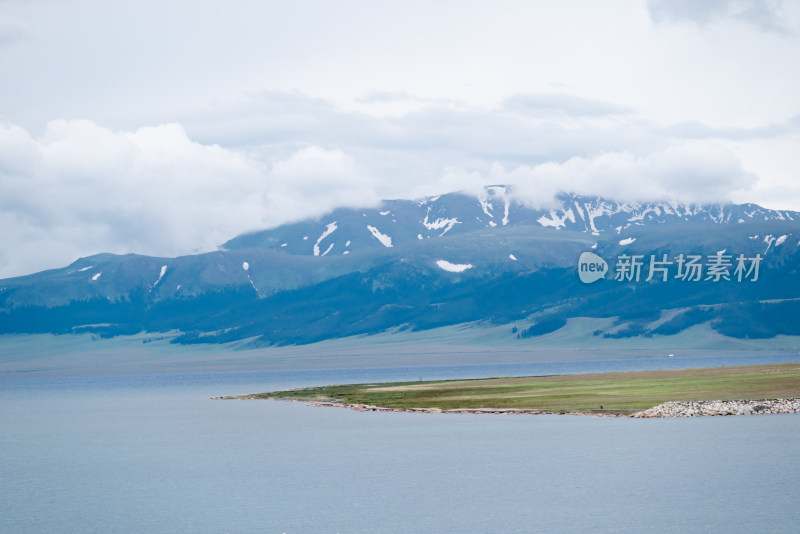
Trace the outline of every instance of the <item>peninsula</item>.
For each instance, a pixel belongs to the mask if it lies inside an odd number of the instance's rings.
[[[399,411],[441,413],[527,413],[588,414],[610,416],[661,417],[771,413],[800,413],[800,362],[792,363],[694,369],[604,373],[525,377],[508,377],[481,379],[338,385],[225,397],[225,399],[272,399],[302,401],[321,406],[345,407],[362,411]]]

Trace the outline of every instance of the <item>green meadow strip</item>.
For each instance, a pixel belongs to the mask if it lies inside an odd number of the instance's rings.
[[[543,410],[557,412],[625,411],[643,410],[668,401],[723,400],[745,400],[800,397],[800,363],[787,363],[746,366],[676,370],[527,377],[512,377],[466,380],[430,381],[328,386],[237,396],[241,399],[278,399],[322,402],[333,401],[345,404],[362,404],[403,409],[415,408],[464,409],[490,408]]]

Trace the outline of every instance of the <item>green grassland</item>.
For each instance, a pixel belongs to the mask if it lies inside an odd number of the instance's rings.
[[[327,386],[240,396],[236,398],[318,401],[337,401],[348,404],[364,404],[405,409],[410,408],[468,409],[473,408],[533,409],[560,412],[605,410],[610,411],[643,410],[668,401],[711,400],[734,400],[800,397],[800,363],[788,363],[747,366],[695,369],[504,378]]]

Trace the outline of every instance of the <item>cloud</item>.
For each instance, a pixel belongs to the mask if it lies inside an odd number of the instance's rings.
[[[615,105],[605,102],[562,94],[544,94],[540,95],[518,94],[506,98],[503,102],[503,108],[510,111],[514,111],[527,114],[548,116],[554,114],[572,116],[602,116],[625,115],[633,112],[630,108]]]
[[[265,193],[266,204],[281,204],[284,210],[277,222],[283,222],[321,215],[338,207],[357,207],[376,206],[380,201],[374,182],[352,157],[339,150],[324,149],[316,146],[312,146],[300,150],[292,154],[286,159],[277,161],[271,168],[269,187]]]
[[[404,198],[463,189],[476,190],[486,184],[518,182],[517,176],[493,176],[499,168],[520,171],[581,161],[609,164],[612,158],[655,164],[655,155],[679,153],[699,164],[704,163],[699,147],[707,159],[713,153],[719,161],[734,161],[736,150],[731,143],[748,143],[765,139],[774,140],[793,135],[798,131],[796,119],[749,128],[712,126],[698,121],[666,125],[644,120],[632,110],[610,103],[565,95],[543,94],[522,94],[509,97],[500,106],[488,107],[468,106],[455,103],[434,103],[398,116],[373,116],[357,111],[346,111],[326,101],[297,94],[259,94],[252,103],[243,103],[240,111],[257,110],[247,116],[247,127],[242,129],[238,110],[226,115],[220,123],[198,116],[188,128],[200,139],[216,138],[231,143],[231,149],[243,148],[252,151],[265,161],[297,151],[305,142],[342,151],[351,156],[381,198]],[[684,190],[662,186],[651,188],[647,180],[630,178],[639,196],[672,194],[681,198],[701,197],[714,200],[708,191],[694,196],[695,189],[705,187],[703,179],[687,183]],[[730,167],[735,177],[741,172],[741,162]],[[220,132],[234,131],[238,134],[232,138],[220,137]],[[615,183],[613,173],[607,173],[602,182]],[[620,189],[609,186],[603,193],[613,195]],[[665,157],[658,164],[676,165]],[[702,172],[717,172],[706,164]],[[376,95],[380,98],[391,99],[398,95]],[[719,199],[729,198],[723,190]],[[542,183],[541,189],[553,189]]]
[[[16,20],[9,18],[0,18],[0,49],[14,45],[22,41],[30,36],[30,30],[22,23]]]
[[[648,0],[647,7],[651,18],[655,23],[674,22],[690,22],[698,24],[706,24],[727,16],[733,4],[733,0],[708,0],[701,2],[690,0]]]
[[[515,184],[515,195],[522,202],[538,208],[552,204],[552,199],[559,191],[631,201],[642,201],[659,199],[703,203],[729,202],[736,194],[751,188],[757,183],[757,176],[745,170],[732,152],[716,145],[707,143],[691,143],[640,156],[624,152],[606,153],[592,158],[574,157],[563,163],[547,163],[531,167],[519,167],[508,172],[501,166],[494,166],[489,180]]]
[[[41,152],[39,147],[27,132],[23,129],[14,125],[0,122],[0,175],[17,175],[30,174],[41,157]]]
[[[733,127],[715,128],[697,121],[686,121],[670,125],[662,129],[663,133],[671,137],[687,139],[714,139],[747,140],[767,139],[790,135],[800,131],[800,122],[796,116],[782,123],[749,128]]]
[[[726,20],[735,20],[753,26],[764,32],[790,33],[784,22],[782,2],[778,1],[769,2],[765,0],[706,0],[702,1],[688,0],[648,0],[647,5],[651,20],[656,23],[690,23],[702,26]]]
[[[309,144],[341,148],[385,178],[387,173],[403,172],[402,180],[393,179],[394,184],[412,187],[436,178],[443,168],[455,165],[482,164],[496,160],[508,165],[536,163],[607,151],[632,150],[651,150],[662,141],[653,135],[653,127],[625,108],[609,103],[563,95],[523,94],[507,99],[502,106],[473,106],[453,101],[429,102],[398,115],[371,115],[359,109],[346,110],[328,101],[295,93],[266,92],[253,95],[226,108],[194,114],[185,125],[191,136],[203,142],[216,142],[232,148],[245,148],[258,151],[261,158],[270,158],[274,154],[285,154]],[[377,100],[394,102],[395,95],[378,95]]]
[[[241,0],[224,10],[208,2],[88,2],[0,2],[0,93],[0,276],[66,264],[78,256],[103,251],[173,255],[211,249],[241,232],[319,214],[336,206],[371,204],[379,198],[402,198],[514,182],[530,201],[545,203],[560,189],[639,197],[673,195],[687,199],[758,201],[770,207],[797,208],[800,188],[797,184],[800,76],[792,61],[800,52],[800,3],[771,0],[646,0],[633,6],[628,2],[513,2],[498,6],[476,2],[397,3],[263,2]]]
[[[411,198],[460,190],[479,193],[485,185],[513,184],[519,200],[540,207],[551,205],[557,192],[566,191],[631,200],[675,198],[695,202],[744,201],[750,191],[759,190],[762,200],[800,197],[793,184],[777,195],[741,163],[739,144],[779,143],[780,167],[793,168],[792,138],[797,135],[797,117],[776,125],[751,128],[718,128],[700,122],[663,126],[609,103],[566,96],[526,94],[505,99],[503,106],[481,107],[438,101],[398,116],[375,116],[341,108],[328,101],[299,94],[272,92],[234,106],[224,106],[193,116],[188,124],[171,123],[117,132],[88,120],[52,120],[38,137],[15,125],[0,122],[0,278],[65,265],[80,256],[103,252],[172,256],[210,250],[240,233],[320,215],[342,206],[370,206],[385,198]],[[759,168],[776,157],[754,154],[747,161]]]
[[[567,192],[633,202],[656,200],[680,201],[690,203],[722,203],[737,200],[759,183],[757,175],[744,169],[741,162],[732,151],[714,142],[694,141],[641,155],[625,152],[609,152],[587,157],[573,157],[563,162],[552,161],[534,165],[516,165],[508,166],[496,161],[479,170],[456,166],[445,167],[439,176],[414,188],[411,196],[433,195],[453,191],[462,191],[481,196],[486,186],[502,184],[513,186],[511,196],[521,203],[539,209],[557,205],[556,195]]]
[[[17,126],[0,124],[0,277],[10,276],[67,264],[79,257],[101,252],[127,253],[132,252],[161,256],[172,256],[210,250],[239,233],[323,213],[339,205],[365,205],[376,202],[377,195],[353,159],[340,150],[309,146],[267,163],[239,152],[190,140],[182,126],[175,124],[141,128],[132,132],[114,132],[89,121],[58,121],[50,122],[42,136],[34,138]]]

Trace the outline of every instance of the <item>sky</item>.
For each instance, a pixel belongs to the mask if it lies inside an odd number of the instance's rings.
[[[560,190],[630,201],[673,199],[689,202],[754,202],[770,208],[800,210],[800,1],[759,0],[455,1],[168,1],[0,0],[0,278],[65,266],[80,257],[102,252],[175,256],[213,250],[235,235],[323,214],[338,206],[374,206],[383,198],[413,198],[493,184],[515,184],[520,201],[546,207]]]

